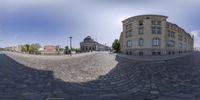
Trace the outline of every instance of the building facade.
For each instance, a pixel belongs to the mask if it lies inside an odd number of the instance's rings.
[[[107,51],[111,49],[109,47],[99,43],[95,41],[89,36],[87,36],[84,40],[84,41],[80,43],[80,46],[81,52],[85,52],[96,51]]]
[[[58,44],[57,46],[51,45],[45,45],[44,48],[43,54],[58,54],[59,48]]]
[[[131,55],[141,55],[139,56],[146,55],[168,55],[184,53],[193,51],[194,37],[192,36],[183,29],[177,25],[173,23],[167,21],[168,16],[158,15],[139,15],[141,16],[136,16],[128,18],[123,21],[122,20],[123,26],[123,31],[120,36],[120,51],[123,53]]]
[[[200,51],[200,47],[197,47],[193,49],[196,51]]]
[[[18,52],[22,52],[22,45],[16,45],[18,46],[6,47],[5,50],[7,51]]]

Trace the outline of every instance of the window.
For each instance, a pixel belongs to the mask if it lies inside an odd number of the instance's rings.
[[[156,21],[152,21],[152,25],[156,25]]]
[[[143,46],[144,45],[144,41],[141,37],[141,39],[139,39],[139,46]]]
[[[128,27],[130,26],[126,25],[126,29],[130,28]]]
[[[155,34],[156,32],[156,27],[152,27],[152,33]]]
[[[188,41],[187,40],[187,38],[184,38],[184,42]]]
[[[161,25],[161,21],[157,21],[157,25]]]
[[[126,29],[128,29],[132,28],[132,23],[126,25]]]
[[[152,25],[159,25],[160,26],[161,25],[161,21],[158,21],[152,20]]]
[[[141,20],[139,20],[139,26],[142,26],[143,25],[143,21]]]
[[[153,38],[152,41],[152,45],[155,46],[160,46],[161,42],[160,44],[160,39],[158,38]]]
[[[175,45],[175,41],[171,40],[168,40],[167,45],[169,47],[174,47]]]
[[[182,41],[182,37],[183,39],[182,35],[179,34],[178,36],[178,40]]]
[[[157,27],[156,33],[159,34],[161,34],[161,27]]]
[[[141,50],[139,53],[139,56],[143,56],[143,52]]]
[[[143,34],[143,27],[139,27],[139,32],[137,33],[142,34]]]
[[[132,42],[133,41],[129,40],[127,42],[127,47],[132,47]]]
[[[178,46],[180,48],[182,48],[182,43],[179,43]]]
[[[167,22],[167,28],[171,27],[170,26],[169,22],[168,24]]]
[[[168,37],[171,37],[171,31],[168,31]]]
[[[161,55],[161,52],[157,52],[157,55]]]
[[[127,32],[126,30],[126,37],[131,37],[132,35],[132,30],[128,30]]]
[[[184,43],[183,48],[186,49],[187,47],[186,43],[185,45]]]
[[[133,52],[129,51],[129,55],[132,55],[132,53]]]
[[[168,31],[168,37],[176,38],[175,37],[175,32],[171,31]]]
[[[161,27],[153,26],[152,29],[152,34],[161,34]]]

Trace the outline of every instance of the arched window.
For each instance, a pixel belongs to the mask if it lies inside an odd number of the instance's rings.
[[[152,45],[155,46],[160,46],[161,42],[160,38],[153,38],[152,41]]]
[[[142,46],[144,45],[144,39],[140,38],[138,42],[139,44],[137,45]]]

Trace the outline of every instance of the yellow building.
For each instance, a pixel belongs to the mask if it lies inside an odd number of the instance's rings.
[[[122,20],[123,26],[123,31],[120,36],[120,51],[123,53],[131,55],[167,55],[184,53],[193,51],[194,37],[192,36],[183,29],[177,25],[173,23],[167,21],[168,16],[158,15],[139,15],[141,16],[136,16],[128,18],[123,21]]]

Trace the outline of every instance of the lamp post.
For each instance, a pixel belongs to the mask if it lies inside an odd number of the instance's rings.
[[[70,37],[70,57],[72,54],[72,37],[70,35],[69,39]]]

